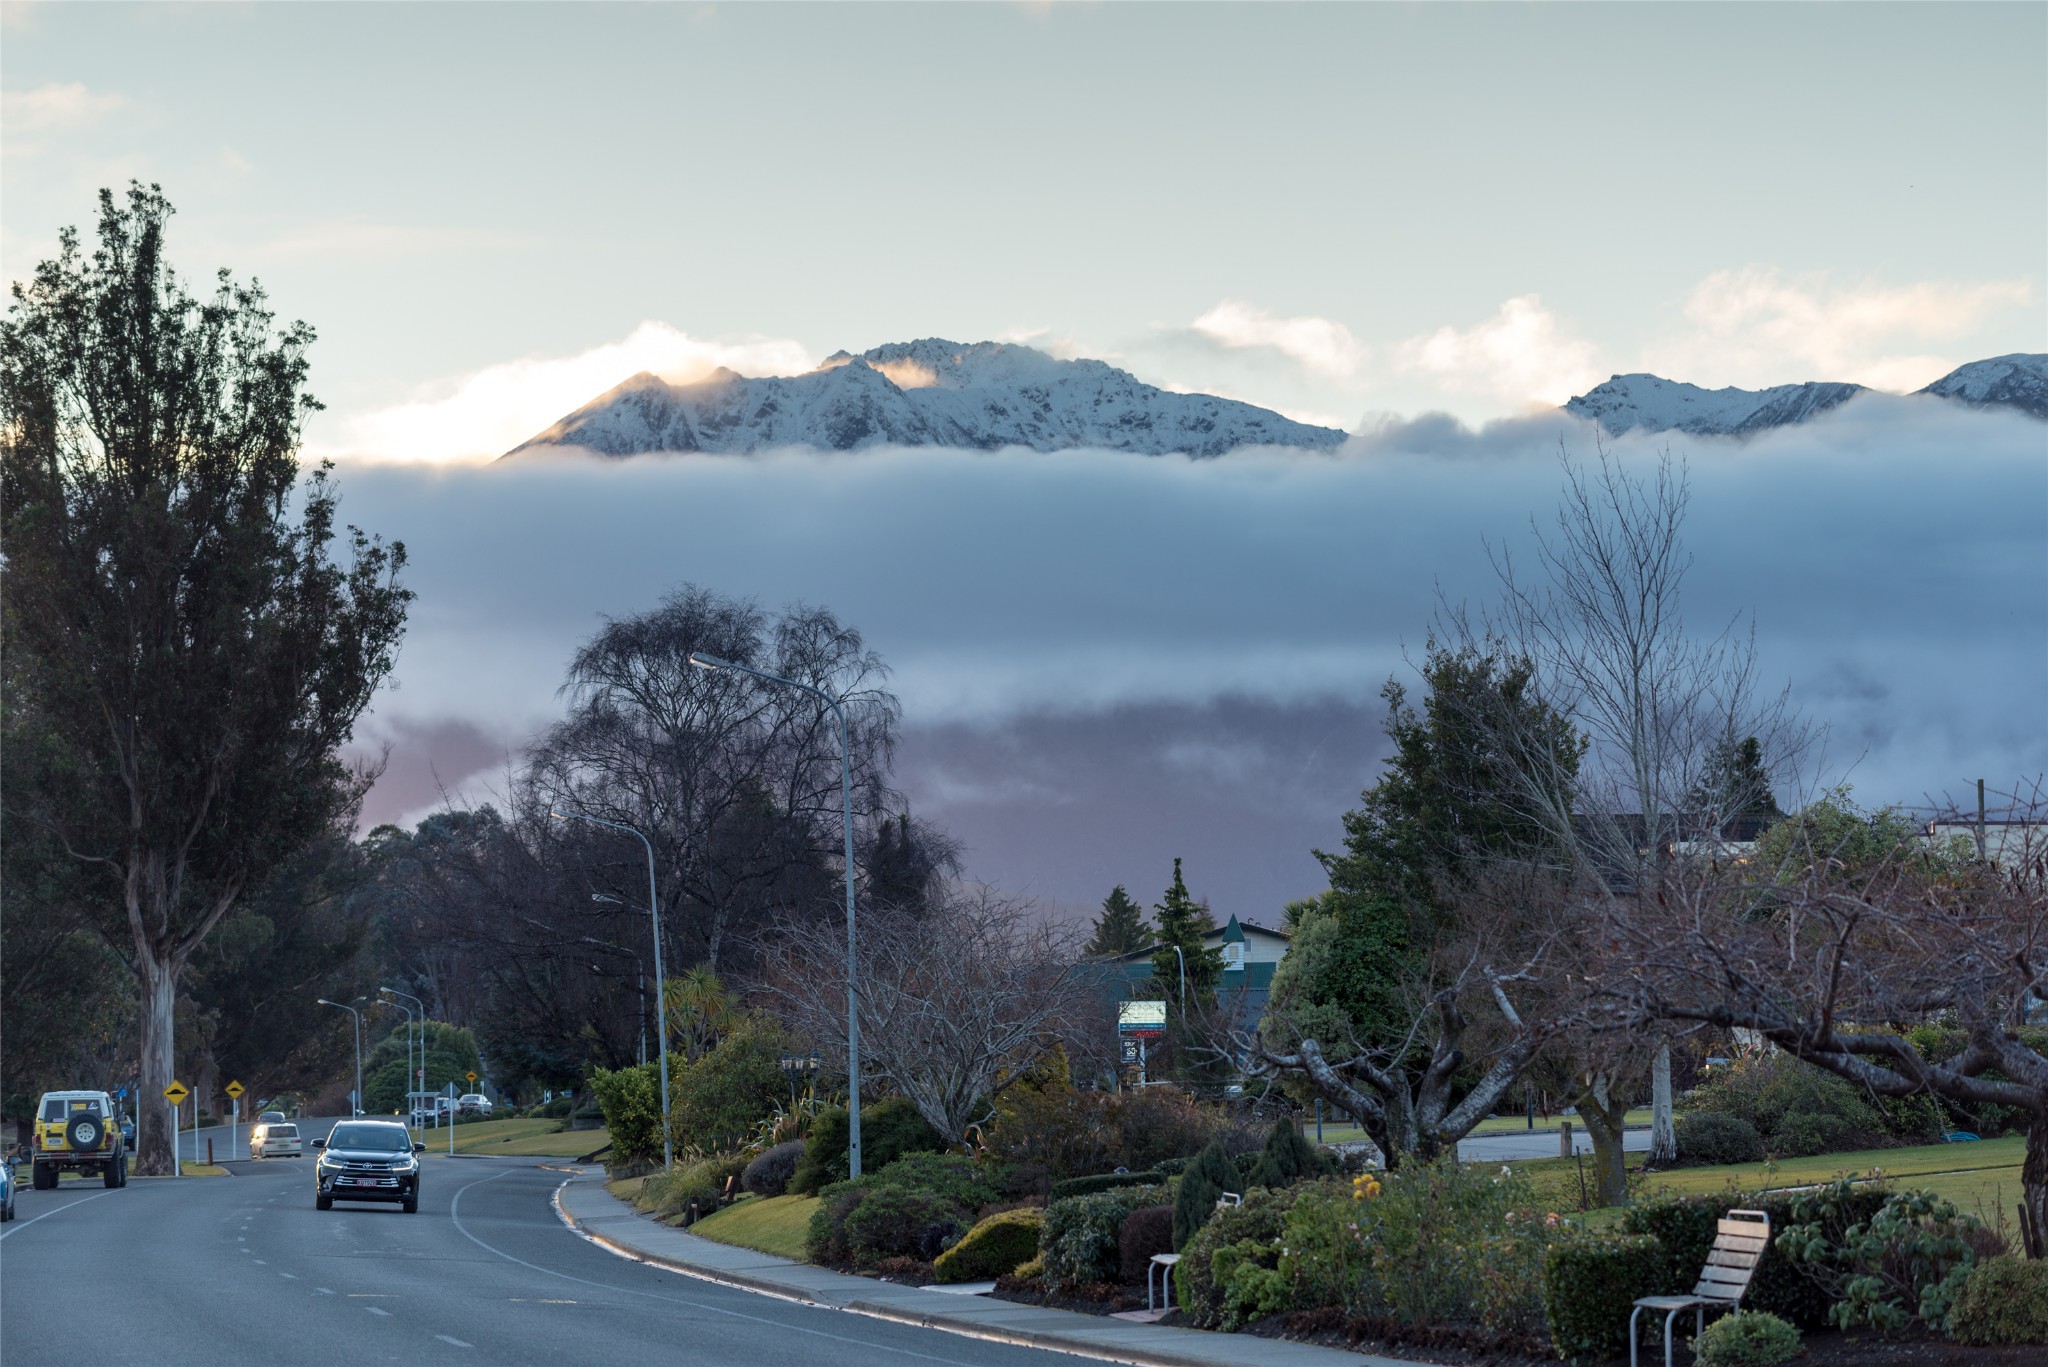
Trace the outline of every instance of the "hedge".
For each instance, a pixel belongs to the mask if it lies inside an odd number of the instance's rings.
[[[1776,1236],[1798,1221],[1793,1212],[1805,1193],[1775,1192],[1767,1193],[1728,1193],[1644,1202],[1627,1210],[1622,1223],[1627,1233],[1655,1235],[1664,1248],[1665,1262],[1654,1294],[1689,1294],[1714,1242],[1719,1219],[1733,1208],[1761,1210],[1771,1218],[1772,1241],[1756,1268],[1743,1303],[1744,1308],[1768,1311],[1806,1331],[1826,1327],[1832,1298],[1812,1269],[1793,1263],[1776,1247]],[[1879,1183],[1844,1192],[1819,1221],[1836,1242],[1850,1224],[1869,1222],[1891,1193]]]
[[[1045,1212],[1044,1208],[1026,1208],[996,1213],[981,1221],[933,1263],[936,1281],[948,1284],[985,1280],[1011,1274],[1021,1265],[1033,1259],[1038,1253]]]
[[[862,1108],[863,1175],[882,1169],[907,1153],[945,1151],[949,1146],[908,1101],[900,1097],[890,1097]],[[820,1113],[812,1122],[804,1152],[786,1189],[792,1194],[817,1196],[828,1183],[845,1180],[849,1172],[849,1113],[845,1107],[832,1107]]]
[[[1575,1362],[1603,1360],[1627,1351],[1629,1324],[1636,1299],[1664,1292],[1666,1250],[1654,1236],[1640,1234],[1615,1236],[1586,1236],[1557,1243],[1545,1255],[1542,1272],[1544,1310],[1552,1342],[1559,1355]]]
[[[1138,1208],[1159,1204],[1169,1198],[1165,1185],[1126,1188],[1067,1198],[1052,1203],[1047,1209],[1040,1241],[1047,1289],[1055,1292],[1085,1284],[1117,1281],[1120,1275],[1122,1226],[1127,1216]]]

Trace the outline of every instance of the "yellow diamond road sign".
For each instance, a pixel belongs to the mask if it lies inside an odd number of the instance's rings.
[[[477,1081],[478,1075],[475,1071],[468,1071],[465,1075],[468,1081],[473,1084]]]
[[[190,1094],[189,1090],[182,1082],[173,1079],[163,1092],[164,1097],[175,1106],[181,1104]]]
[[[238,1080],[231,1080],[224,1089],[225,1093],[232,1099],[238,1099],[245,1089]]]

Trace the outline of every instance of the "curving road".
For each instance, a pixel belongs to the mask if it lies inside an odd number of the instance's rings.
[[[379,1363],[559,1364],[569,1362],[717,1364],[808,1363],[1002,1367],[1074,1358],[762,1297],[627,1261],[590,1244],[560,1222],[550,1199],[567,1174],[543,1160],[453,1158],[427,1155],[419,1214],[406,1215],[396,1206],[340,1204],[327,1213],[313,1210],[311,1159],[234,1163],[231,1178],[134,1180],[123,1190],[70,1181],[54,1192],[21,1191],[17,1221],[0,1227],[0,1362],[15,1367],[222,1362],[290,1363],[318,1367]]]

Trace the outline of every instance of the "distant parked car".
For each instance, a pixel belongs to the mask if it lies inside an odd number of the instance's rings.
[[[250,1152],[252,1159],[264,1159],[278,1157],[303,1157],[302,1144],[297,1125],[290,1122],[271,1122],[257,1125],[252,1131],[250,1139]]]
[[[457,1108],[459,1114],[475,1114],[488,1118],[492,1112],[492,1104],[488,1098],[481,1094],[465,1094],[458,1099]]]
[[[283,1111],[273,1110],[265,1110],[257,1118],[257,1125],[286,1122],[287,1118]]]

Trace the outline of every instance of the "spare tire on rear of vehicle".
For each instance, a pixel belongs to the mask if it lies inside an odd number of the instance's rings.
[[[98,1117],[82,1113],[73,1117],[65,1127],[66,1142],[73,1151],[88,1151],[99,1149],[105,1133],[104,1124]]]

